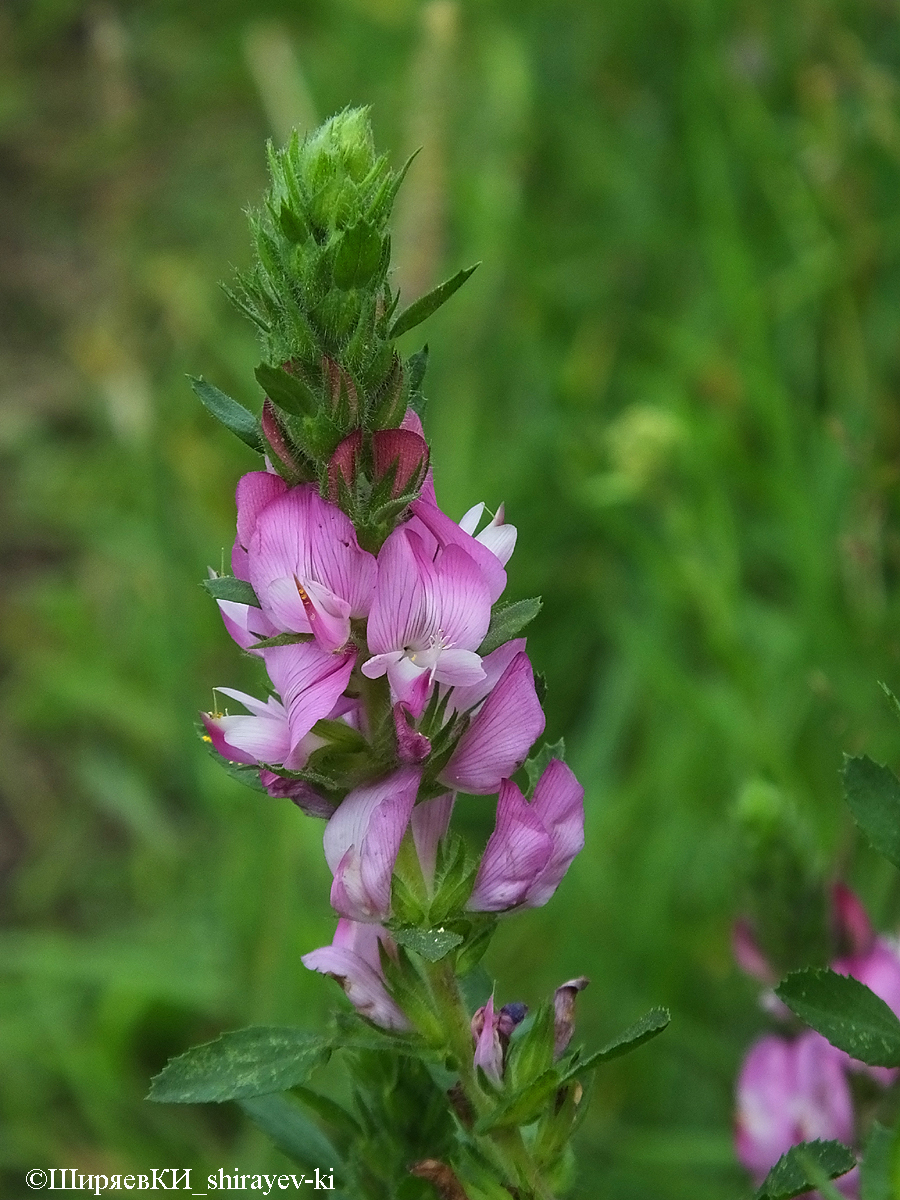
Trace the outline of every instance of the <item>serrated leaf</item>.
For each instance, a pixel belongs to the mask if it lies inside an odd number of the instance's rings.
[[[310,1119],[295,1100],[285,1095],[274,1094],[240,1100],[238,1105],[252,1121],[269,1136],[276,1146],[302,1167],[310,1169],[332,1169],[340,1164],[340,1156],[331,1142]]]
[[[856,1159],[850,1150],[840,1142],[816,1140],[794,1146],[777,1161],[756,1193],[756,1200],[789,1200],[813,1188],[817,1181],[810,1172],[810,1164],[828,1179],[833,1179],[845,1174],[856,1165]]]
[[[424,930],[414,927],[401,927],[390,930],[393,937],[400,945],[413,951],[426,960],[433,963],[441,960],[453,949],[462,943],[463,939],[461,935],[441,927]]]
[[[891,861],[895,866],[900,867],[900,782],[890,769],[864,757],[845,759],[843,774],[846,801],[856,822],[866,835],[874,848]]]
[[[541,610],[542,602],[540,596],[506,604],[496,605],[492,611],[488,630],[483,641],[478,649],[478,653],[483,656],[493,651],[513,638],[535,618]]]
[[[392,325],[389,337],[396,338],[420,324],[445,303],[468,279],[480,264],[477,263],[470,267],[459,271],[454,276],[408,306],[398,317]]]
[[[209,412],[227,428],[253,449],[260,453],[264,453],[264,445],[261,435],[259,421],[249,410],[223,392],[200,377],[188,376],[192,389]]]
[[[260,604],[250,583],[232,576],[217,576],[202,581],[202,585],[208,593],[216,599],[240,603],[259,608]]]
[[[373,225],[365,220],[361,220],[344,230],[334,260],[333,276],[336,286],[342,289],[363,288],[369,284],[377,272],[382,259],[382,239]]]
[[[669,1024],[671,1017],[667,1009],[657,1007],[651,1010],[638,1021],[605,1046],[584,1059],[573,1064],[563,1076],[562,1083],[576,1078],[599,1065],[629,1053],[659,1035]]]
[[[255,377],[268,396],[277,407],[296,417],[312,417],[318,412],[319,404],[318,399],[302,378],[287,372],[282,368],[261,362],[255,370]]]
[[[540,778],[550,761],[555,758],[565,762],[565,738],[561,738],[555,743],[542,743],[538,750],[526,760],[524,767],[529,783],[529,799],[533,792]]]
[[[900,1022],[885,1002],[861,982],[828,969],[809,968],[789,974],[775,989],[777,996],[802,1020],[823,1035],[834,1045],[869,1065],[893,1067],[900,1066]]]
[[[163,1103],[201,1103],[240,1099],[282,1091],[305,1082],[313,1070],[328,1060],[331,1047],[320,1037],[303,1030],[286,1027],[251,1027],[223,1034],[213,1041],[193,1047],[181,1055],[170,1060],[160,1073],[153,1078],[148,1099]]]

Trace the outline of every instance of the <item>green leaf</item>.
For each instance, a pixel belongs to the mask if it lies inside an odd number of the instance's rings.
[[[874,848],[891,861],[895,866],[900,867],[900,783],[892,771],[864,756],[860,758],[845,758],[843,773],[846,801],[856,822],[866,835]]]
[[[463,937],[459,934],[441,927],[424,930],[413,927],[399,927],[391,930],[392,935],[398,943],[413,951],[432,964],[442,959],[453,949],[462,943]]]
[[[313,727],[312,732],[327,741],[331,747],[351,751],[364,750],[368,747],[368,743],[363,735],[357,730],[342,721],[322,718]]]
[[[421,390],[421,386],[426,372],[429,354],[429,348],[426,342],[421,350],[411,355],[406,361],[406,367],[410,392],[414,393]]]
[[[367,220],[362,220],[344,230],[334,260],[334,280],[337,287],[346,290],[366,287],[377,273],[382,257],[382,240],[377,230]]]
[[[192,389],[209,412],[227,428],[254,450],[263,453],[265,449],[260,431],[259,421],[250,411],[201,377],[188,376]]]
[[[488,630],[483,641],[478,649],[478,653],[483,656],[493,651],[513,638],[538,615],[542,606],[541,597],[537,597],[495,606],[492,611]]]
[[[565,1083],[604,1063],[629,1053],[660,1034],[668,1025],[671,1019],[669,1010],[657,1007],[651,1010],[611,1042],[585,1059],[574,1063],[563,1076],[561,1082]]]
[[[895,1200],[896,1194],[892,1179],[894,1145],[898,1138],[898,1131],[893,1131],[875,1122],[868,1139],[861,1164],[860,1182],[861,1186],[860,1200]]]
[[[834,1045],[867,1064],[891,1067],[900,1066],[900,1022],[885,1002],[859,981],[824,968],[816,969],[808,968],[788,975],[775,990],[778,997],[802,1020],[822,1034]]]
[[[236,602],[259,608],[260,604],[250,583],[232,576],[225,575],[207,579],[202,581],[202,585],[214,599]]]
[[[850,1150],[840,1142],[816,1140],[794,1146],[782,1156],[771,1170],[756,1194],[756,1200],[788,1200],[812,1189],[816,1184],[816,1168],[828,1179],[833,1179],[845,1174],[856,1165],[856,1159]],[[813,1164],[813,1174],[809,1172]]]
[[[482,1134],[498,1127],[513,1127],[529,1124],[539,1116],[542,1108],[558,1089],[560,1085],[559,1071],[552,1067],[527,1085],[505,1098],[496,1108],[479,1119],[474,1127],[476,1134]]]
[[[533,755],[526,760],[524,766],[529,782],[529,798],[532,794],[541,776],[551,760],[555,758],[565,761],[565,740],[561,738],[555,743],[544,742]]]
[[[272,1094],[239,1101],[239,1106],[260,1129],[267,1134],[279,1149],[304,1169],[313,1170],[318,1166],[328,1179],[329,1170],[336,1169],[340,1178],[340,1155],[330,1141],[302,1110],[295,1100],[285,1095]],[[335,1190],[332,1194],[336,1197],[342,1194]]]
[[[331,1047],[319,1037],[302,1030],[286,1027],[251,1027],[223,1034],[212,1042],[196,1046],[170,1061],[152,1081],[148,1099],[163,1103],[201,1103],[240,1099],[282,1091],[305,1082],[313,1070],[328,1059]]]
[[[277,407],[292,415],[299,417],[312,417],[318,412],[319,404],[318,399],[301,377],[286,372],[283,368],[261,363],[255,370],[255,377],[268,396]]]
[[[480,264],[476,263],[471,267],[459,271],[454,276],[408,306],[399,316],[392,325],[389,337],[396,338],[420,324],[445,303],[468,279]]]

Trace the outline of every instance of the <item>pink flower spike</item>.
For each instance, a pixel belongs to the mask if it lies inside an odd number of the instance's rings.
[[[360,1014],[383,1028],[399,1031],[407,1031],[410,1025],[404,1014],[388,993],[381,970],[378,946],[380,941],[390,950],[392,943],[385,930],[376,925],[356,923],[342,918],[338,923],[332,944],[303,955],[300,961],[308,968],[334,978],[343,989],[351,1002]]]
[[[874,946],[876,934],[867,913],[859,898],[842,882],[835,882],[831,888],[832,914],[840,944],[853,956],[866,955]]]
[[[500,789],[495,828],[486,846],[472,892],[466,907],[471,911],[495,912],[508,910],[524,904],[531,889],[549,864],[554,849],[551,835],[513,782],[504,779]]]
[[[326,826],[323,842],[326,860],[334,878],[330,902],[339,914],[357,921],[377,921],[389,916],[393,867],[413,809],[422,771],[406,765],[378,782],[354,790],[346,797]]]
[[[546,721],[535,691],[532,667],[525,653],[516,655],[469,725],[440,776],[440,781],[452,789],[477,794],[491,794],[498,789],[501,779],[508,778],[522,765],[531,747],[543,731]]]
[[[258,513],[249,548],[249,578],[265,615],[283,632],[312,633],[325,650],[341,649],[349,637],[351,618],[367,617],[377,570],[375,558],[358,546],[355,530],[347,515],[335,506],[323,500],[312,485],[299,485],[271,502]]]

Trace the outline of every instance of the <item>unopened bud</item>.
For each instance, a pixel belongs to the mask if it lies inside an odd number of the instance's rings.
[[[554,1061],[558,1060],[566,1050],[574,1033],[574,1012],[576,995],[588,985],[589,980],[582,976],[567,982],[557,988],[554,997]]]
[[[289,482],[296,482],[303,477],[295,457],[288,445],[279,421],[274,404],[267,396],[264,401],[261,418],[261,426],[264,437],[273,455],[273,464],[281,475]]]
[[[339,443],[328,464],[328,497],[334,504],[340,501],[341,481],[352,494],[359,469],[359,463],[362,446],[362,432],[357,428]]]
[[[429,462],[429,448],[423,438],[411,430],[397,428],[376,431],[372,436],[372,446],[376,484],[393,472],[390,488],[390,498],[395,499],[402,495],[418,491],[423,483]]]

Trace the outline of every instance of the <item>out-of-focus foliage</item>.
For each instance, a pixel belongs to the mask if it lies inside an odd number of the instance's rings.
[[[674,1011],[667,1036],[601,1075],[580,1146],[582,1196],[708,1200],[741,1190],[730,1144],[731,1085],[743,1049],[763,1021],[727,947],[737,877],[729,812],[748,780],[761,779],[788,794],[816,833],[819,857],[848,870],[883,927],[899,916],[887,873],[856,840],[838,797],[841,750],[897,761],[897,728],[875,680],[899,686],[897,461],[900,445],[900,26],[887,0],[667,0],[480,0],[196,0],[14,0],[0,7],[0,588],[0,747],[2,914],[0,945],[0,1169],[12,1195],[34,1165],[111,1172],[152,1166],[259,1167],[280,1161],[231,1109],[172,1110],[143,1103],[148,1077],[184,1046],[245,1023],[317,1024],[337,993],[300,967],[299,954],[331,938],[319,825],[230,781],[193,740],[192,723],[214,684],[254,686],[253,663],[239,659],[196,581],[231,543],[234,481],[255,459],[201,410],[183,376],[201,373],[246,404],[257,403],[255,334],[216,287],[250,260],[243,210],[265,187],[263,142],[350,104],[371,103],[377,138],[396,164],[424,145],[403,191],[394,245],[405,301],[479,258],[480,272],[430,325],[429,416],[439,499],[457,517],[475,500],[502,501],[520,530],[509,597],[545,596],[529,645],[549,684],[550,736],[565,733],[588,799],[588,846],[553,905],[508,924],[491,956],[502,999],[532,1002],[569,975],[593,977],[577,1016],[594,1041],[659,1003]],[[473,829],[489,829],[488,805],[469,804]]]

